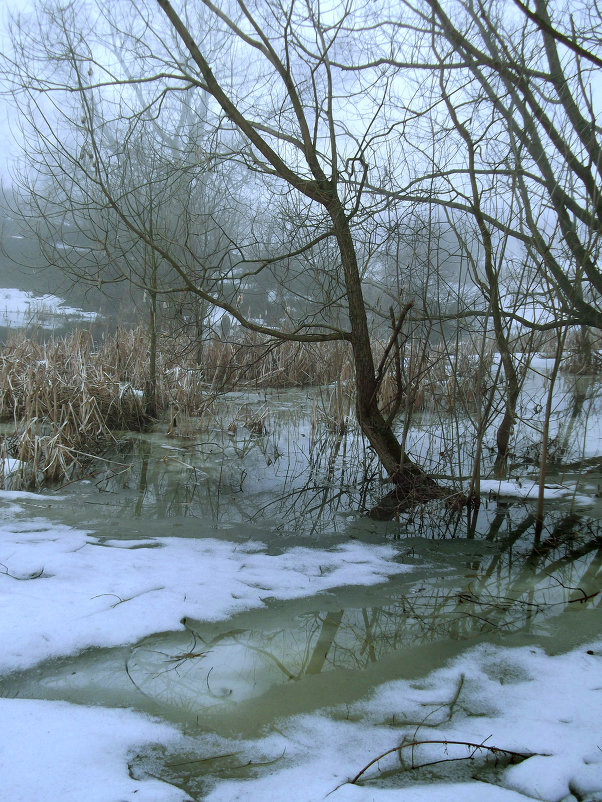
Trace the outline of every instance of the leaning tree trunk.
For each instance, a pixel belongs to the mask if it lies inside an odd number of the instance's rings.
[[[336,189],[336,168],[330,178],[326,176],[321,165],[322,157],[312,140],[311,130],[289,65],[280,62],[263,31],[256,29],[262,43],[259,48],[274,69],[274,77],[281,81],[298,123],[305,159],[313,178],[298,174],[290,167],[262,136],[258,126],[252,125],[224,90],[216,78],[193,36],[168,0],[157,0],[203,76],[204,89],[212,95],[227,116],[268,163],[272,172],[289,185],[323,207],[329,214],[339,249],[346,287],[356,379],[357,415],[359,424],[402,497],[406,498],[419,484],[424,486],[424,495],[440,495],[444,492],[425,473],[406,458],[391,427],[381,414],[377,404],[378,381],[376,375],[356,255],[348,219]],[[332,154],[336,166],[336,146]]]
[[[397,508],[419,501],[425,501],[443,496],[446,492],[405,454],[392,428],[379,409],[377,399],[379,384],[377,379],[357,259],[348,220],[337,197],[328,206],[339,248],[346,286],[355,372],[356,398],[356,413],[359,425],[395,487],[370,513],[371,517],[382,519],[390,518]]]

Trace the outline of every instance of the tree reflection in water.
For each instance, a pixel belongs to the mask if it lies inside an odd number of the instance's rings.
[[[187,632],[152,636],[133,647],[127,661],[128,678],[139,693],[193,715],[238,708],[254,700],[269,709],[268,698],[276,692],[298,696],[330,676],[347,685],[352,675],[369,672],[391,660],[406,665],[409,653],[506,633],[541,632],[572,610],[599,606],[601,534],[598,520],[575,513],[565,501],[549,507],[541,539],[535,537],[535,510],[529,503],[484,494],[479,507],[454,509],[445,500],[407,510],[388,523],[371,521],[363,515],[386,491],[378,465],[352,426],[332,427],[315,413],[315,398],[297,391],[245,400],[245,416],[270,403],[269,431],[254,432],[241,422],[231,425],[237,413],[231,397],[216,400],[212,417],[190,421],[190,437],[168,438],[166,431],[137,436],[131,440],[129,481],[108,472],[96,482],[117,507],[121,520],[179,520],[183,528],[169,530],[190,537],[213,535],[225,524],[230,537],[258,537],[278,552],[293,538],[322,548],[349,536],[378,543],[391,539],[399,545],[400,559],[412,563],[417,570],[389,582],[371,593],[358,588],[311,599],[314,612],[299,612],[299,604],[268,605],[269,615],[235,617],[223,626],[187,621]],[[434,474],[445,467],[444,447],[448,423],[464,460],[452,471],[456,479],[469,474],[471,454],[470,428],[426,416],[415,420],[413,448]],[[568,409],[559,455],[565,459],[582,415],[583,403],[580,395]],[[338,691],[331,685],[322,705],[333,701]],[[461,488],[447,475],[451,495]],[[526,463],[522,467],[524,478],[531,469]]]
[[[337,597],[329,596],[327,610],[292,615],[282,604],[271,627],[233,627],[233,619],[222,628],[187,621],[187,635],[152,636],[135,646],[127,663],[131,679],[144,694],[174,702],[191,712],[244,703],[269,693],[273,687],[308,682],[312,676],[334,672],[363,671],[393,655],[438,643],[474,640],[496,633],[514,633],[548,627],[557,617],[574,609],[585,609],[600,606],[602,540],[598,523],[572,513],[550,515],[547,521],[548,537],[533,546],[534,515],[522,509],[522,520],[510,528],[508,516],[516,520],[517,510],[511,506],[493,512],[489,530],[480,540],[489,546],[484,555],[467,554],[463,542],[459,554],[447,548],[437,561],[429,556],[430,567],[424,578],[399,580],[402,590],[387,589],[388,603],[373,606],[337,607]]]

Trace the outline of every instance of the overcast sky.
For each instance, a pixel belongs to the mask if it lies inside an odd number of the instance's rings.
[[[9,176],[9,168],[17,153],[18,149],[10,129],[11,107],[7,98],[4,94],[0,94],[0,176],[4,182]],[[9,14],[32,10],[32,0],[0,0],[0,49],[3,53],[7,46],[7,23]]]

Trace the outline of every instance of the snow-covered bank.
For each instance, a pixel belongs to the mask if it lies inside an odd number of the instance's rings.
[[[183,628],[181,622],[184,616],[208,621],[223,619],[240,611],[263,606],[265,599],[290,599],[313,595],[342,585],[369,585],[409,569],[393,560],[399,552],[393,547],[350,542],[332,549],[292,548],[280,555],[268,555],[264,544],[257,542],[238,543],[210,538],[160,538],[132,541],[108,541],[71,527],[52,524],[43,518],[17,522],[10,520],[15,508],[11,504],[0,520],[0,672],[23,669],[47,658],[72,654],[90,646],[116,646],[133,642],[153,633]]]
[[[151,678],[188,680],[186,661],[205,665],[199,682],[189,684],[191,696],[204,684],[212,698],[223,700],[220,654],[230,670],[226,705],[251,698],[266,714],[267,725],[249,729],[249,739],[211,734],[202,709],[189,737],[183,738],[177,728],[132,711],[113,708],[136,697],[90,695],[76,699],[112,705],[104,708],[6,695],[41,696],[62,692],[51,665],[39,666],[28,674],[29,688],[6,681],[4,699],[0,689],[0,798],[16,802],[183,802],[190,799],[217,802],[285,800],[289,802],[387,802],[399,799],[409,802],[515,802],[536,799],[548,802],[602,801],[602,671],[602,642],[586,644],[567,654],[551,656],[533,645],[514,648],[488,642],[471,649],[454,639],[454,653],[468,649],[441,668],[444,651],[431,650],[427,670],[407,670],[409,657],[398,639],[388,654],[394,682],[364,666],[369,693],[351,691],[350,668],[284,675],[277,691],[311,700],[280,715],[253,663],[247,696],[231,691],[244,666],[219,632],[210,665],[202,660],[203,645],[164,651],[160,639],[141,645],[128,662],[116,661],[119,678],[164,708],[151,683],[138,685],[144,654],[160,656]],[[351,542],[332,548],[291,548],[275,554],[259,541],[235,542],[201,535],[203,523],[190,519],[196,537],[160,536],[121,541],[109,526],[88,532],[41,517],[66,501],[58,496],[0,492],[0,672],[28,668],[45,659],[78,653],[87,647],[129,645],[153,633],[182,629],[182,617],[206,621],[226,620],[240,611],[264,607],[268,599],[308,598],[343,585],[370,585],[410,569],[396,560],[404,547]],[[368,609],[353,643],[343,637],[332,647],[354,653],[375,648]],[[156,778],[169,773],[176,786],[185,784],[172,767],[188,763],[205,776],[189,794]],[[433,625],[410,593],[400,627]],[[502,754],[451,744],[451,740],[532,755],[517,765],[504,766]],[[332,693],[318,705],[311,690],[337,685],[346,704],[334,706]],[[166,762],[138,757],[153,742],[170,750]],[[457,568],[469,587],[478,569],[463,556]],[[366,771],[359,786],[349,782],[369,763],[389,750],[395,750]],[[567,606],[570,629],[586,604]],[[398,752],[403,740],[439,742]],[[100,673],[97,689],[114,682],[110,672]],[[592,597],[584,614],[595,616],[598,597]],[[98,671],[97,656],[89,654],[91,673]],[[81,665],[65,665],[69,676],[78,674]],[[231,769],[218,762],[219,755],[232,758]],[[412,762],[434,764],[426,769],[411,769]],[[306,655],[311,651],[299,637],[299,651]],[[72,681],[86,686],[86,671]],[[592,582],[599,564],[590,558]],[[570,648],[556,637],[556,648]],[[458,593],[458,614],[465,604]]]
[[[254,779],[219,781],[205,798],[211,802],[258,801],[282,798],[284,788],[288,802],[312,802],[326,798],[335,802],[385,802],[402,799],[406,802],[462,801],[467,802],[515,802],[534,799],[552,802],[602,799],[602,641],[567,654],[549,657],[542,650],[528,647],[510,649],[492,645],[476,647],[418,682],[398,681],[381,686],[365,702],[319,714],[301,716],[279,723],[279,732],[257,741],[235,744],[247,760],[277,761],[270,771]],[[405,741],[452,741],[467,742],[534,755],[518,764],[494,770],[503,755],[440,743],[396,751],[372,766],[361,778],[369,782],[356,786],[349,782],[371,761]],[[424,763],[433,763],[428,769],[411,768]],[[472,753],[474,760],[462,760]]]
[[[214,802],[261,802],[285,798],[290,802],[316,802],[325,798],[337,802],[451,802],[523,802],[534,799],[550,802],[596,802],[602,798],[601,687],[602,640],[564,655],[549,656],[535,647],[508,648],[490,644],[479,645],[418,681],[399,680],[379,686],[371,696],[355,704],[280,720],[274,732],[254,740],[219,739],[210,734],[187,742],[201,763],[216,764],[217,774],[196,798]],[[175,751],[180,746],[176,729],[130,711],[80,707],[60,702],[0,698],[0,762],[3,798],[16,802],[82,802],[185,802],[189,795],[152,777],[158,765],[129,768],[130,756],[149,743],[160,743]],[[219,755],[236,756],[245,779],[219,779]],[[350,781],[375,758],[400,746],[405,741],[433,743],[393,752],[370,767],[356,786]],[[494,748],[532,756],[517,764],[505,765],[503,753]],[[484,744],[491,750],[466,749],[463,743]],[[177,750],[168,762],[178,764]]]
[[[57,322],[57,318],[68,318],[83,321],[94,320],[99,316],[95,313],[68,306],[59,296],[48,294],[37,296],[30,292],[9,288],[2,288],[0,292],[0,325],[13,328],[19,328],[31,325],[38,325],[44,328],[52,328]]]
[[[34,700],[0,699],[0,748],[1,798],[11,802],[131,802],[184,802],[188,797],[176,788],[151,777],[134,779],[128,771],[128,755],[148,742],[173,743],[179,736],[177,729],[127,710],[110,710],[82,707],[61,702]]]
[[[90,533],[40,518],[17,519],[20,499],[46,506],[60,501],[59,497],[5,491],[0,494],[0,671],[27,668],[47,658],[75,653],[90,646],[113,646],[132,642],[151,633],[180,628],[183,616],[207,620],[222,619],[238,611],[262,606],[267,598],[289,599],[312,595],[345,584],[371,584],[408,569],[392,560],[398,552],[390,547],[350,543],[330,550],[294,548],[280,555],[267,555],[265,545],[254,541],[241,544],[209,538],[194,539],[169,537],[136,541],[99,540]],[[0,698],[0,768],[3,798],[21,801],[112,802],[176,802],[187,798],[183,792],[152,779],[135,780],[128,774],[128,755],[149,742],[172,743],[178,730],[129,711],[81,707],[60,702]]]

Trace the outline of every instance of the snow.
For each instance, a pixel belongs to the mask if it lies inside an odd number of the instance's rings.
[[[325,591],[345,583],[370,584],[409,569],[392,561],[396,549],[352,543],[329,550],[294,548],[281,555],[269,555],[261,542],[248,542],[243,545],[209,538],[200,540],[165,537],[141,542],[100,541],[91,534],[68,526],[53,524],[41,517],[16,521],[17,500],[39,501],[41,507],[58,500],[52,497],[3,491],[0,531],[0,671],[24,669],[46,658],[75,653],[87,647],[124,644],[158,631],[181,628],[184,615],[212,621],[241,610],[261,606],[266,598],[290,599]],[[179,735],[176,730],[129,711],[108,710],[40,700],[0,699],[0,768],[4,798],[12,800],[48,800],[102,802],[184,800],[184,793],[153,780],[134,781],[127,772],[127,754],[152,740],[167,744]]]
[[[508,790],[480,782],[434,784],[405,789],[403,793],[403,802],[451,802],[451,800],[462,800],[466,802],[485,802],[516,802],[520,800],[524,801],[525,797]],[[366,802],[370,800],[377,802],[400,802],[400,794],[398,789],[371,789],[368,794],[365,789],[354,786],[346,785],[333,796],[339,802]]]
[[[46,658],[75,653],[91,646],[111,647],[129,643],[156,632],[183,628],[182,618],[187,617],[211,621],[222,619],[240,611],[263,606],[268,598],[291,599],[328,591],[336,586],[373,584],[410,568],[393,561],[398,552],[391,546],[371,546],[353,541],[328,550],[296,547],[278,555],[267,554],[264,544],[257,542],[238,543],[209,538],[194,539],[167,537],[133,541],[99,541],[92,534],[37,518],[17,523],[11,520],[15,509],[10,506],[0,530],[0,672],[26,668]]]
[[[246,760],[273,762],[268,771],[250,778],[218,781],[203,798],[210,802],[259,802],[281,798],[285,788],[287,802],[311,802],[328,797],[336,802],[388,802],[402,798],[406,802],[434,802],[461,799],[465,802],[515,802],[534,799],[558,802],[577,792],[581,799],[599,800],[602,787],[602,757],[599,725],[602,720],[602,689],[600,685],[601,642],[566,654],[549,657],[543,650],[526,647],[510,649],[487,643],[471,650],[418,682],[405,679],[380,685],[371,697],[349,707],[296,716],[280,722],[272,734],[254,740],[226,742]],[[134,781],[126,771],[127,754],[151,741],[173,746],[179,736],[175,729],[130,711],[84,708],[61,702],[0,699],[0,717],[11,736],[0,740],[0,765],[3,769],[3,794],[13,802],[23,800],[79,802],[84,788],[88,802],[158,801],[186,800],[184,793],[146,776]],[[444,744],[418,747],[412,756],[416,764],[438,759],[441,773],[425,784],[424,777],[412,783],[414,770],[400,771],[397,753],[380,761],[364,773],[365,786],[349,783],[372,759],[401,744],[404,738],[413,740],[466,741],[533,755],[519,764],[498,769],[497,785],[479,778],[486,759],[444,763],[447,758],[466,758],[468,749]],[[385,788],[378,785],[379,772],[394,769],[400,785]],[[214,736],[207,736],[206,752],[215,755]],[[405,750],[405,766],[412,762],[411,750]],[[460,681],[461,690],[451,712],[449,702],[455,698]],[[463,776],[453,774],[463,764],[468,766]],[[207,757],[200,746],[200,759]]]
[[[2,798],[11,802],[74,802],[81,800],[92,802],[181,802],[189,798],[176,788],[153,778],[133,779],[128,772],[128,755],[132,750],[150,742],[171,743],[179,737],[179,732],[174,728],[128,710],[104,710],[100,708],[88,708],[55,701],[0,699],[0,721],[5,722],[1,728],[9,731],[9,737],[0,737],[0,765],[2,776]]]
[[[246,755],[275,759],[285,751],[285,756],[274,764],[282,767],[254,780],[231,780],[218,783],[205,798],[210,802],[256,801],[279,798],[285,788],[287,802],[309,802],[327,797],[335,802],[386,802],[401,798],[406,802],[462,800],[466,802],[509,802],[532,799],[560,802],[574,790],[591,800],[602,798],[602,752],[600,748],[602,712],[602,689],[600,682],[602,642],[579,650],[550,658],[543,650],[526,647],[511,649],[489,644],[477,647],[419,682],[397,681],[379,687],[371,698],[343,710],[295,717],[279,724],[278,733],[239,746]],[[432,775],[427,785],[414,777],[411,767],[401,772],[397,750],[370,768],[361,778],[373,780],[364,786],[349,783],[372,759],[400,745],[404,738],[414,741],[427,740],[471,742],[533,755],[519,764],[499,769],[498,785],[470,777],[483,767],[484,756],[474,761],[439,763],[441,776]],[[414,749],[414,763],[467,757],[468,750],[462,746],[435,743]],[[377,786],[379,772],[394,769],[399,785],[390,789]],[[462,681],[461,691],[450,718],[449,700],[453,700]],[[462,763],[469,764],[464,777],[454,778]],[[412,764],[412,750],[406,749],[404,757],[406,768]]]
[[[6,457],[0,457],[0,477],[7,477],[16,472],[17,472],[21,464],[22,464],[20,460],[14,458]]]
[[[481,494],[491,493],[496,495],[535,500],[538,498],[538,482],[526,480],[518,481],[514,480],[480,480],[480,490]],[[590,496],[576,493],[576,485],[544,484],[544,498],[549,500],[556,499],[569,498],[579,505],[591,505],[596,501]]]
[[[79,320],[94,320],[98,315],[93,312],[86,312],[80,309],[65,305],[64,301],[57,296],[49,294],[37,296],[30,292],[3,287],[0,291],[0,325],[8,327],[23,327],[34,323],[45,328],[51,328],[54,323],[47,318],[66,317],[75,318]]]
[[[66,498],[60,494],[42,495],[38,493],[16,490],[0,490],[0,501],[12,501],[16,502],[24,500],[36,501],[45,507],[50,506],[53,502],[62,501]],[[5,516],[8,508],[3,506],[2,510]],[[11,511],[19,508],[18,504],[17,507],[11,508]],[[3,518],[0,515],[0,520]]]
[[[266,734],[248,740],[224,739],[227,752],[240,752],[257,767],[247,778],[215,779],[202,798],[212,802],[259,802],[286,797],[287,802],[315,802],[326,797],[334,802],[432,802],[461,799],[465,802],[514,802],[531,799],[559,802],[573,793],[586,800],[602,799],[602,722],[601,641],[553,657],[532,646],[511,647],[483,642],[419,679],[400,679],[377,686],[373,693],[357,702],[282,719]],[[156,632],[183,630],[183,617],[212,622],[266,604],[267,599],[293,599],[327,592],[340,585],[376,583],[410,569],[394,560],[400,553],[397,547],[351,541],[330,549],[295,547],[275,555],[259,540],[240,543],[214,538],[178,538],[167,535],[133,541],[100,539],[93,533],[31,515],[32,507],[44,508],[60,500],[49,495],[0,492],[0,672],[26,669],[48,658],[75,654],[88,647],[127,645]],[[0,698],[0,769],[3,798],[16,802],[81,802],[185,802],[187,794],[143,772],[128,769],[132,757],[153,743],[177,750],[183,737],[176,727],[130,710],[80,706],[58,701]],[[371,760],[400,745],[404,739],[469,742],[533,755],[519,764],[497,768],[494,781],[483,776],[486,754],[473,761],[448,762],[447,758],[466,758],[466,747],[440,743],[416,747],[415,762],[442,761],[422,775],[411,769],[401,772],[397,750],[367,770],[358,786],[349,782]],[[205,734],[194,739],[201,760],[215,753],[215,735]],[[380,773],[393,769],[385,784],[378,780]],[[407,766],[412,760],[411,750],[403,750]]]
[[[121,397],[129,393],[139,398],[142,398],[144,394],[142,390],[134,388],[129,382],[120,382],[119,385],[120,393],[120,397]]]

